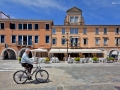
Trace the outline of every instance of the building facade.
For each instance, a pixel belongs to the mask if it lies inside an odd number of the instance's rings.
[[[67,46],[67,40],[66,42],[67,37],[68,37],[68,48],[75,49],[88,49],[88,51],[84,53],[84,52],[79,55],[82,57],[88,57],[93,55],[96,53],[87,53],[90,49],[94,49],[105,50],[104,55],[102,54],[98,54],[95,56],[99,56],[103,57],[109,55],[117,56],[118,57],[120,49],[120,25],[89,25],[85,24],[84,18],[83,18],[82,14],[82,10],[79,9],[75,7],[74,7],[66,11],[67,14],[64,21],[64,25],[53,25],[52,28],[52,48],[61,48],[59,49],[66,48]],[[80,56],[76,54],[74,55],[71,56]],[[63,57],[66,55],[64,54],[61,55]],[[57,54],[57,56],[61,56],[59,55],[61,54]],[[67,32],[68,34],[68,36],[66,34]],[[65,36],[66,38],[62,37]]]
[[[34,49],[37,48],[41,48],[39,47],[45,48],[55,56],[59,57],[60,60],[63,60],[63,57],[66,57],[66,53],[57,51],[52,52],[52,50],[56,49],[57,50],[63,49],[66,50],[68,43],[68,49],[70,49],[74,51],[82,51],[80,52],[67,52],[73,57],[91,57],[95,56],[100,57],[106,57],[107,55],[111,55],[119,57],[120,47],[120,25],[89,25],[85,24],[85,21],[82,15],[82,10],[81,10],[76,7],[74,7],[66,11],[67,14],[64,21],[64,25],[54,25],[52,20],[32,20],[12,19],[5,19],[1,18],[0,21],[0,52],[3,59],[7,58],[11,59],[13,58],[17,58],[17,56],[22,56],[23,53],[26,48]],[[91,51],[94,50],[99,50],[103,51],[103,53],[99,52],[98,53],[94,52]],[[5,45],[6,43],[8,46],[8,48],[6,50]],[[86,51],[86,52],[84,51],[85,49]]]
[[[51,30],[53,22],[52,20],[25,20],[19,19],[21,20],[17,19],[0,19],[0,52],[3,59],[15,59],[19,56],[23,56],[22,55],[26,48],[33,49],[42,47],[48,49],[46,50],[50,50],[51,46]],[[6,50],[5,45],[7,45],[7,49]],[[31,56],[32,58],[32,54],[31,52]]]

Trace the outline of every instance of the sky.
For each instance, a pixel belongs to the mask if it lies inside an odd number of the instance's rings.
[[[54,21],[54,25],[62,25],[64,24],[64,20],[66,15],[66,11],[71,8],[75,6],[76,7],[82,10],[82,15],[85,21],[85,24],[96,25],[120,25],[120,0],[0,0],[0,11],[4,12],[5,14],[10,15],[11,18],[18,19],[29,19],[46,20],[52,20]]]

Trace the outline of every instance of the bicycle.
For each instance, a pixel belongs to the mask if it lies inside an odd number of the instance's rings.
[[[37,63],[36,65],[36,69],[33,71],[31,75],[32,75],[31,78],[36,71],[35,78],[39,83],[43,83],[47,81],[49,79],[49,75],[47,71],[42,69],[41,70],[40,63]],[[23,84],[27,81],[29,76],[27,74],[27,70],[25,67],[25,70],[21,70],[17,71],[13,74],[13,80],[18,84]],[[45,79],[42,79],[43,76],[45,76],[43,73],[43,71],[46,75],[46,77]],[[41,78],[39,78],[38,77],[39,73],[40,74]],[[18,75],[17,76],[17,74],[18,74]],[[17,79],[18,79],[18,80],[17,81]]]

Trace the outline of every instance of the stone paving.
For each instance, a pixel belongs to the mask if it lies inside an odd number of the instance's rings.
[[[20,64],[16,61],[10,60],[12,61],[7,60],[5,61],[1,60],[0,63],[0,90],[120,90],[120,62],[110,63],[94,63],[76,64],[72,64],[62,63],[64,62],[57,64],[42,64],[40,65],[44,68],[41,68],[47,70],[49,73],[49,81],[45,83],[38,83],[33,76],[33,80],[29,81],[29,80],[24,84],[16,84],[13,80],[13,74],[15,71],[23,69]],[[35,65],[34,66],[35,68]]]

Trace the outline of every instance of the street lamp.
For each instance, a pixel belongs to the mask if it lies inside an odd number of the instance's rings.
[[[63,39],[64,37],[67,42],[67,61],[68,59],[68,43],[69,39],[68,38],[68,33],[66,33],[67,37],[66,39],[64,35],[63,37]],[[72,36],[71,35],[71,37],[72,37]]]

